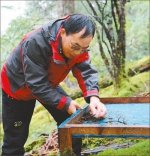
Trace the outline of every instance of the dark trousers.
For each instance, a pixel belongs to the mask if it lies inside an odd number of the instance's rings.
[[[16,100],[12,98],[3,91],[2,92],[2,115],[4,134],[4,138],[2,148],[2,156],[23,156],[25,151],[24,150],[24,145],[26,141],[28,136],[29,126],[34,109],[36,100],[25,101],[21,100]],[[48,105],[42,105],[46,108],[56,121],[58,126],[61,123],[70,116],[67,112],[63,112],[55,108]],[[78,139],[73,140],[73,150],[77,155],[80,154],[81,150],[82,141],[80,138]]]

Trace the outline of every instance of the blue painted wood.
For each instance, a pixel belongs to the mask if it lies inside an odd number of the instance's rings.
[[[83,127],[85,123],[86,124],[90,124],[92,128],[92,124],[96,124],[99,126],[97,127],[106,126],[107,129],[108,124],[113,125],[119,125],[121,128],[123,124],[124,125],[130,125],[132,128],[132,125],[146,126],[150,125],[150,104],[148,103],[140,103],[142,104],[136,103],[123,103],[125,104],[117,103],[112,103],[114,104],[109,104],[105,105],[107,109],[107,114],[105,118],[104,119],[100,119],[94,120],[92,119],[83,123]],[[141,133],[137,134],[75,134],[75,133],[70,135],[73,137],[81,137],[89,138],[87,137],[106,138],[142,138],[149,139],[150,137],[150,135],[147,134],[147,130],[146,133],[141,135]],[[65,128],[65,126],[75,115],[79,115],[77,114],[82,110],[78,110],[73,114],[61,124],[58,128]],[[85,105],[84,110],[84,111],[88,109],[87,105]],[[69,124],[68,125],[71,129],[71,124]],[[60,146],[64,146],[62,142]],[[74,124],[73,124],[74,126],[76,125]]]
[[[68,118],[66,120],[60,124],[58,128],[61,128],[62,127],[71,119],[82,110],[78,109],[76,109],[78,110],[74,113]],[[86,104],[83,108],[84,110],[86,106],[87,108],[87,105]]]
[[[150,135],[145,135],[131,134],[72,134],[72,137],[77,138],[83,138],[81,137],[86,138],[90,137],[89,138],[91,137],[94,138],[150,138]]]

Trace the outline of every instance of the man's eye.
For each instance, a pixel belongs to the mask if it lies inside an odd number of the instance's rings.
[[[82,49],[82,52],[87,51],[87,52],[91,50],[89,48],[87,49]]]
[[[79,50],[80,48],[80,47],[73,45],[72,44],[72,48],[76,50]]]

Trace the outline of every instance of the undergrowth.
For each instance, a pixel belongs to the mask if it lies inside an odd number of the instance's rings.
[[[119,150],[109,149],[104,150],[106,151],[100,152],[97,154],[90,154],[90,156],[92,155],[93,156],[149,156],[150,154],[150,140],[141,140],[140,142],[128,148],[118,149]]]

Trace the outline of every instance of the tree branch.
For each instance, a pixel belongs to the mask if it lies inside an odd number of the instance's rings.
[[[118,34],[118,27],[115,14],[114,12],[114,8],[113,1],[111,0],[111,3],[112,13],[115,25],[117,34]]]
[[[92,5],[89,1],[90,0],[86,0],[94,14],[95,15],[98,17],[98,16],[95,10]]]
[[[107,69],[111,76],[112,77],[114,77],[114,75],[111,69],[110,70],[110,65],[109,61],[104,52],[104,50],[101,43],[100,38],[100,34],[96,25],[96,24],[95,22],[95,26],[97,37],[99,42],[97,43],[99,43],[99,47],[102,58],[105,64]]]
[[[114,2],[116,9],[118,17],[120,16],[120,13],[117,1],[118,0],[114,0]]]
[[[102,10],[100,4],[99,6],[98,0],[95,0],[99,10],[102,15]]]

